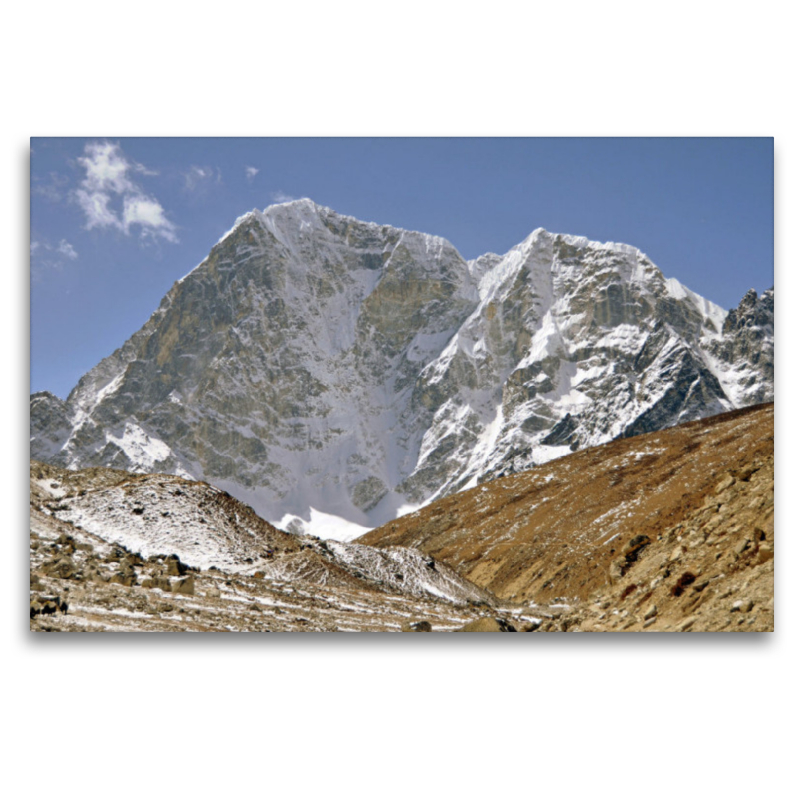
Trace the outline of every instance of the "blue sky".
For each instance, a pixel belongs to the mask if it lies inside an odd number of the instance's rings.
[[[632,244],[647,253],[663,272],[724,307],[735,306],[749,287],[761,292],[773,284],[773,142],[771,138],[529,139],[391,139],[36,138],[31,140],[31,391],[48,390],[64,398],[80,376],[119,346],[144,323],[172,284],[199,263],[239,214],[289,199],[306,196],[343,214],[445,236],[468,259],[489,251],[503,253],[537,228]]]

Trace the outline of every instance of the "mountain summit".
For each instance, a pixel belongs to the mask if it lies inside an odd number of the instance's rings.
[[[661,273],[637,248],[537,230],[503,256],[488,254],[467,262],[444,238],[356,220],[304,199],[245,214],[192,272],[172,287],[147,323],[114,353],[85,375],[64,402],[48,393],[31,395],[31,457],[67,467],[106,466],[142,472],[168,472],[209,482],[248,503],[277,527],[347,540],[444,495],[618,437],[638,434],[773,399],[773,291],[749,294],[729,313]]]

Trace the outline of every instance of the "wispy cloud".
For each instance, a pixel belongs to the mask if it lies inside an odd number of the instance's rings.
[[[38,281],[42,279],[46,270],[54,269],[61,271],[66,261],[74,261],[78,259],[78,254],[73,245],[65,239],[61,239],[58,245],[54,246],[44,239],[31,240],[30,250],[31,276],[33,280]]]
[[[260,170],[257,168],[250,166],[245,166],[245,173],[246,179],[248,183],[252,183]]]
[[[56,249],[57,253],[71,260],[75,260],[78,258],[78,254],[72,245],[63,238]]]
[[[271,198],[275,203],[284,203],[293,201],[297,199],[297,198],[287,194],[280,190],[272,193]]]
[[[60,202],[66,196],[67,188],[70,182],[69,178],[51,170],[46,179],[35,175],[31,175],[31,190],[32,194],[39,195],[52,202]]]
[[[86,218],[86,229],[111,228],[130,235],[133,226],[138,226],[141,237],[159,237],[171,242],[178,242],[175,225],[167,218],[163,208],[157,199],[146,194],[140,185],[132,177],[136,175],[154,175],[158,173],[128,159],[119,145],[108,142],[92,142],[85,146],[83,156],[78,159],[78,163],[85,171],[85,175],[74,195]]]
[[[209,169],[203,167],[191,166],[189,170],[184,174],[185,186],[189,191],[193,191],[201,184],[212,177],[213,172]]]
[[[187,172],[183,173],[185,189],[190,192],[194,192],[205,187],[214,179],[215,171],[212,167],[192,165]],[[217,182],[221,182],[221,173],[217,172]]]

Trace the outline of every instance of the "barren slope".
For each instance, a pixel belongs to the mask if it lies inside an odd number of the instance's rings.
[[[773,433],[774,406],[767,404],[588,449],[527,472],[497,480],[443,500],[364,535],[358,542],[377,546],[402,545],[418,548],[458,570],[464,576],[509,601],[545,603],[563,599],[575,608],[568,626],[594,630],[628,628],[716,630],[738,628],[770,630],[773,625],[774,479]]]
[[[487,616],[508,620],[516,627],[533,626],[541,618],[532,608],[507,608],[489,593],[465,580],[455,571],[416,550],[402,547],[380,549],[289,534],[275,529],[233,498],[206,484],[166,475],[134,476],[121,470],[97,469],[71,471],[31,461],[30,565],[31,569],[31,629],[71,631],[114,630],[147,631],[211,630],[270,631],[396,630],[423,619],[431,629],[453,630]]]

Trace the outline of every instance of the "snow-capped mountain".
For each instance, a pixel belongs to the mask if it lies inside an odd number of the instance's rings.
[[[243,215],[196,269],[172,287],[148,322],[119,349],[83,377],[65,402],[45,392],[31,396],[31,457],[70,467],[103,465],[143,472],[163,471],[205,480],[246,502],[276,526],[346,540],[443,495],[620,436],[634,435],[773,398],[773,292],[747,294],[737,310],[727,312],[663,274],[635,247],[551,233],[539,228],[504,256],[489,254],[468,262],[444,238],[356,220],[303,199]]]

